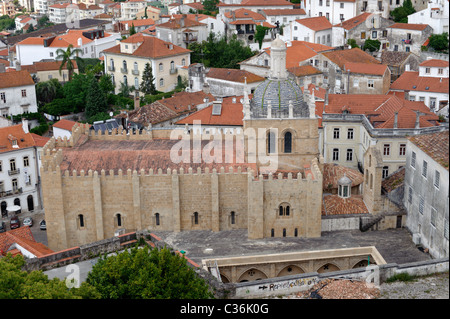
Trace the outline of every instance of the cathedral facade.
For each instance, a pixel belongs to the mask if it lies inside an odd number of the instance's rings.
[[[43,195],[49,247],[56,251],[112,237],[120,233],[146,229],[170,231],[205,230],[218,231],[247,228],[249,239],[272,237],[319,237],[321,233],[321,220],[323,175],[323,161],[318,148],[318,120],[315,115],[314,104],[303,95],[299,87],[286,76],[286,45],[278,38],[271,43],[272,59],[270,76],[256,88],[252,97],[244,93],[243,110],[243,131],[227,137],[195,134],[184,129],[152,129],[134,134],[119,128],[108,134],[96,133],[83,124],[74,126],[71,139],[51,139],[43,148],[41,173]],[[180,161],[180,154],[187,154],[187,159]],[[227,147],[227,140],[231,141],[231,148]],[[213,154],[213,160],[206,156]]]

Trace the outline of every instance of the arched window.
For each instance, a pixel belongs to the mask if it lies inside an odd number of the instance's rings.
[[[283,203],[279,205],[279,207],[278,212],[279,216],[283,216],[287,217],[290,216],[290,205],[287,203]]]
[[[272,227],[271,232],[271,237],[274,237],[274,230]]]
[[[138,63],[136,62],[134,62],[134,70],[137,71],[138,71]]]
[[[122,219],[121,214],[117,214],[116,216],[117,222],[117,226],[120,227],[122,226]]]
[[[282,205],[280,205],[279,208],[279,216],[283,216],[284,214],[284,210]]]
[[[284,227],[283,232],[283,237],[286,237],[286,230]]]
[[[170,64],[170,70],[173,71],[175,70],[175,66],[174,61],[171,61]]]
[[[284,153],[291,153],[292,151],[292,133],[290,132],[286,132],[284,136]]]
[[[164,80],[162,77],[159,82],[160,82],[160,87],[163,87],[164,85]]]
[[[198,212],[194,212],[194,224],[197,225],[199,221],[199,216]]]
[[[159,66],[159,71],[163,71],[163,63],[160,63]]]
[[[182,66],[185,66],[186,65],[186,61],[183,57],[182,62]]]
[[[111,71],[114,71],[114,60],[112,59],[110,59],[110,67]]]
[[[268,154],[277,152],[276,151],[276,137],[274,132],[269,131],[267,135],[267,152]]]
[[[160,225],[160,215],[161,214],[157,213],[155,215],[155,222],[157,226]]]
[[[84,227],[85,225],[84,220],[84,216],[81,214],[79,214],[78,217],[78,221],[79,227]]]
[[[298,237],[298,228],[295,228],[294,232],[294,236],[297,237]]]
[[[20,199],[19,198],[15,198],[14,201],[14,205],[20,206],[21,204],[20,203]]]
[[[135,82],[134,85],[136,90],[140,89],[139,88],[139,81],[138,77],[135,77],[134,82]]]
[[[126,71],[127,69],[127,63],[124,59],[123,61],[123,70]]]
[[[231,224],[235,224],[235,213],[233,210],[230,215],[231,219]]]
[[[127,76],[125,74],[123,77],[123,81],[124,85],[128,86]]]

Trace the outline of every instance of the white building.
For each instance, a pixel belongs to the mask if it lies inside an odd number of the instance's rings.
[[[26,71],[14,71],[12,72],[0,73],[0,111],[2,116],[16,115],[31,112],[29,113],[37,112],[37,106],[35,84],[30,74]]]
[[[449,98],[449,62],[444,60],[428,59],[420,64],[418,72],[405,71],[391,86],[391,91],[406,92],[409,96],[409,100],[414,101],[423,101],[430,109],[432,111],[436,113],[446,105],[448,104]]]
[[[421,23],[423,24],[427,24],[432,27],[434,34],[441,34],[445,32],[449,32],[449,0],[430,0],[426,9],[417,12],[408,16],[408,23],[417,24]]]
[[[21,65],[29,65],[42,60],[43,59],[55,59],[57,55],[56,52],[58,49],[62,49],[66,50],[70,44],[75,48],[81,49],[83,53],[79,55],[82,58],[100,58],[100,52],[116,45],[116,39],[121,37],[115,33],[107,33],[102,30],[69,30],[66,34],[54,36],[46,38],[40,37],[29,37],[16,44],[16,56]]]
[[[287,40],[294,41],[303,41],[331,46],[332,42],[332,24],[323,16],[321,17],[307,18],[296,20],[292,23],[290,38]],[[282,37],[289,36],[287,35]]]
[[[69,6],[73,7],[74,6],[70,3],[65,3],[61,4],[57,3],[58,4],[49,5],[48,8],[48,13],[49,21],[56,24],[65,23],[66,23],[66,18],[67,14],[66,9]]]
[[[33,18],[28,16],[20,15],[15,18],[16,31],[21,30],[28,24],[29,25],[33,25],[33,27],[36,27],[37,23],[37,20],[33,19]]]
[[[127,0],[129,1],[122,2],[120,3],[121,9],[121,19],[124,20],[130,20],[135,18],[137,13],[141,10],[147,6],[147,1],[141,0]]]
[[[40,161],[40,155],[39,151],[46,139],[41,137],[35,140],[32,133],[29,134],[27,120],[20,124],[2,128],[0,128],[0,143],[4,146],[0,150],[0,202],[1,216],[4,217],[8,215],[7,208],[16,205],[21,206],[21,212],[32,211],[38,209],[42,209],[42,200],[40,194],[39,167]]]
[[[53,135],[56,139],[60,138],[64,140],[64,136],[68,139],[71,137],[72,133],[72,129],[76,122],[70,120],[62,119],[52,125],[53,129]]]
[[[352,18],[357,15],[357,4],[356,0],[305,0],[305,8],[306,14],[310,17],[318,17],[323,16],[327,18],[332,24],[336,24],[348,19]]]
[[[415,243],[429,249],[430,255],[434,258],[444,258],[449,256],[449,173],[448,169],[449,139],[449,131],[444,132],[415,136],[409,138],[406,149],[407,153],[407,160],[405,168],[404,191],[405,195],[403,201],[408,216],[406,226],[412,234]]]

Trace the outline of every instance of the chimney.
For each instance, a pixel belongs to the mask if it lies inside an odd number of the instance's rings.
[[[140,108],[140,102],[139,91],[137,90],[135,90],[134,103],[134,110],[138,110],[136,109]]]
[[[22,118],[22,126],[23,130],[25,133],[29,133],[28,120],[24,118]]]
[[[393,128],[396,129],[398,128],[398,112],[395,112],[394,115],[394,123]]]
[[[16,71],[21,71],[21,65],[19,61],[16,61],[15,65],[16,67]]]
[[[414,111],[416,114],[415,128],[417,129],[420,128],[420,117],[421,113],[418,109],[418,111]]]
[[[325,95],[324,104],[326,106],[327,106],[329,101],[329,88],[327,84],[327,86]]]

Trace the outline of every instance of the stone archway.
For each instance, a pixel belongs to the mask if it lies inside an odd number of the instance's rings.
[[[335,265],[331,263],[327,263],[323,265],[316,271],[319,273],[324,273],[337,271],[341,270],[340,268]]]
[[[361,260],[355,264],[352,268],[352,269],[359,268],[364,268],[368,266],[368,261],[367,259],[365,260]]]
[[[221,279],[222,283],[228,283],[232,282],[228,279],[228,277],[222,274],[220,274]]]
[[[306,273],[299,267],[294,265],[289,265],[285,267],[278,273],[277,277],[287,276],[290,275]]]
[[[237,281],[238,282],[243,282],[260,280],[268,278],[268,276],[263,272],[262,271],[255,268],[252,268],[247,270],[243,273],[241,275]]]

